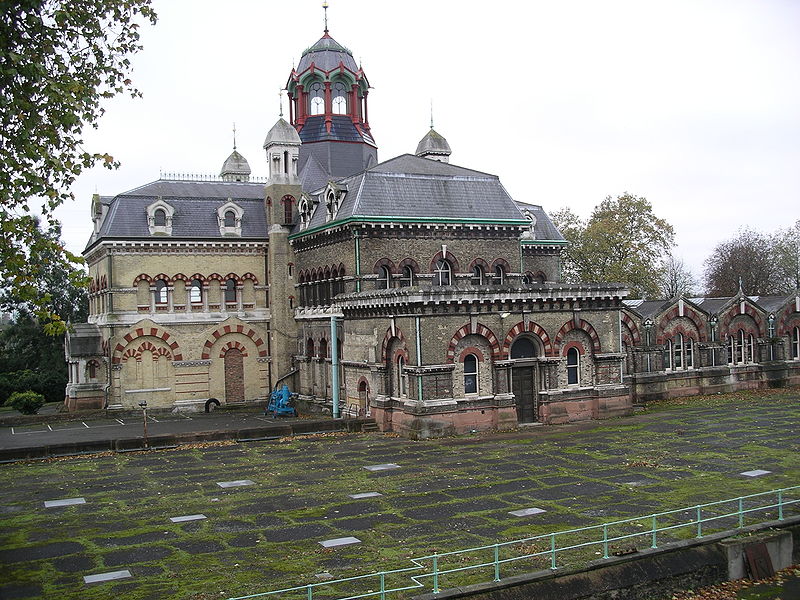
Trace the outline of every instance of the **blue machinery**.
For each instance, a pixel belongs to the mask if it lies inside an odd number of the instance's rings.
[[[293,404],[292,395],[287,385],[284,384],[280,389],[275,389],[270,395],[270,399],[265,414],[271,414],[274,416],[282,416],[297,417],[297,411]]]

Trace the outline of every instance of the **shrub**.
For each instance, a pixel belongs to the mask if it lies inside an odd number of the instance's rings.
[[[34,414],[44,405],[45,401],[44,396],[32,391],[26,391],[24,392],[15,392],[10,396],[9,401],[10,405],[16,410],[26,415],[30,415]]]

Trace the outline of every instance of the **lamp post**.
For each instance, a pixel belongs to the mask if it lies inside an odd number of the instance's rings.
[[[774,360],[774,348],[775,326],[775,316],[772,312],[768,316],[768,326],[769,348],[769,359],[770,361]]]
[[[716,328],[718,321],[717,315],[712,315],[709,320],[711,331],[711,341],[714,342],[716,341]],[[716,366],[716,347],[712,346],[711,349],[711,367]]]
[[[139,405],[143,411],[143,431],[144,447],[149,448],[147,429],[147,401],[145,400],[139,403]]]
[[[647,351],[646,355],[647,359],[647,373],[651,372],[651,353],[650,349],[651,341],[651,330],[654,323],[652,319],[648,317],[643,322],[645,328],[646,336],[646,341]]]

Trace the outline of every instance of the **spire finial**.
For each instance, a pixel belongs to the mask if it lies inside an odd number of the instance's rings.
[[[739,278],[739,291],[738,289],[739,295],[743,295],[744,294],[743,289],[743,280],[741,276]]]
[[[433,114],[433,102],[431,97],[430,104],[430,128],[432,131],[434,127]]]
[[[324,0],[322,6],[324,10],[324,33],[328,35],[328,29],[327,14],[328,4],[327,0]]]
[[[235,152],[237,148],[236,141],[236,126],[234,121],[233,126],[233,149]]]
[[[283,118],[283,107],[282,103],[283,97],[283,89],[279,87],[279,117]]]

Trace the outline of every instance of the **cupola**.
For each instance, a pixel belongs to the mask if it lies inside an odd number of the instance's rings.
[[[280,117],[270,130],[267,135],[263,146],[266,152],[269,165],[269,179],[275,181],[283,180],[287,183],[298,177],[298,159],[301,140],[296,130],[284,119]]]
[[[225,161],[220,172],[220,176],[224,181],[243,182],[249,181],[251,172],[248,161],[238,152],[234,145],[234,150]]]
[[[449,163],[449,157],[451,153],[451,149],[446,139],[438,133],[431,127],[427,134],[420,140],[415,153],[417,156],[446,163]]]

